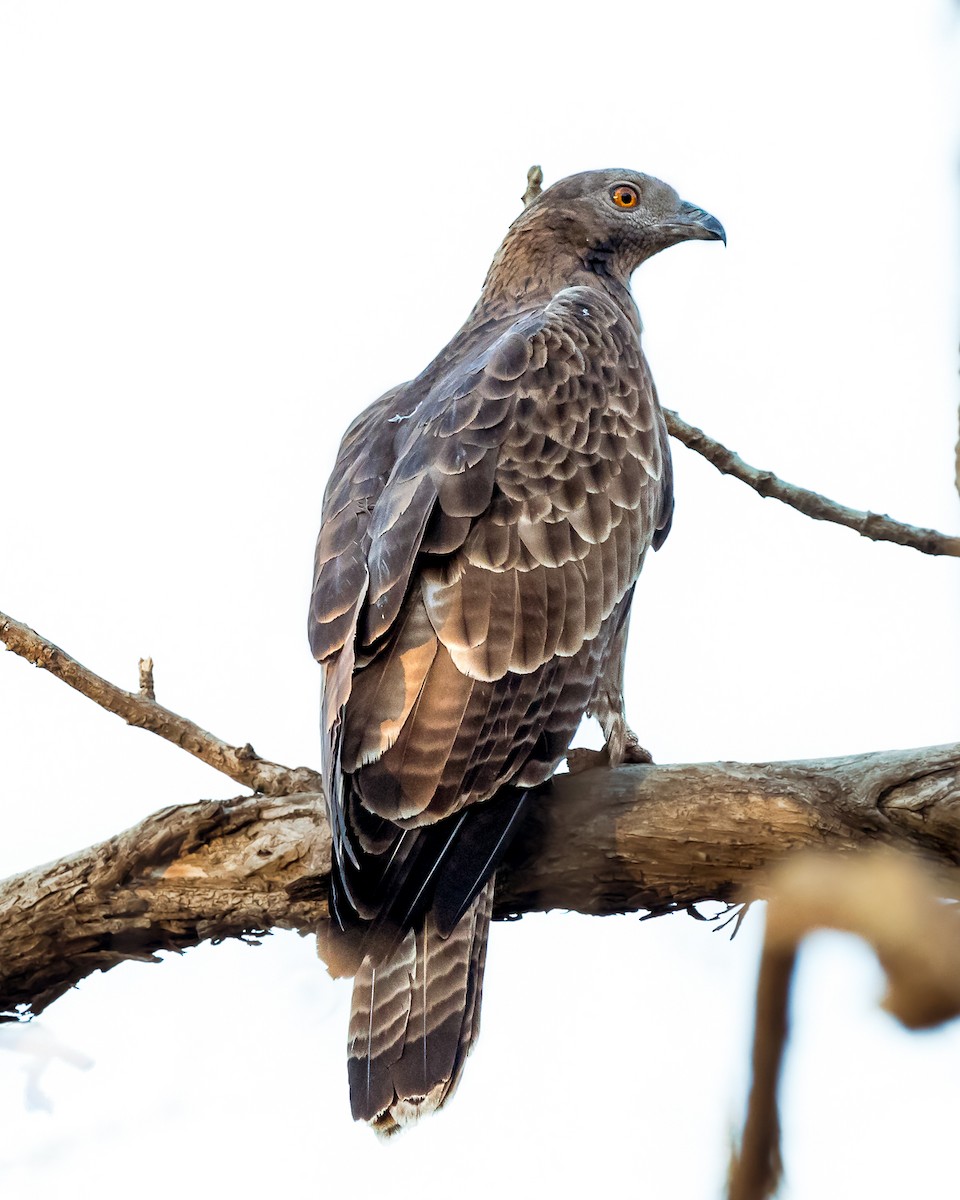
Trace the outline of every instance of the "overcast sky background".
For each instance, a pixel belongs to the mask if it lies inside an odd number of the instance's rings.
[[[154,655],[158,699],[226,738],[286,764],[318,764],[317,671],[305,644],[305,610],[323,487],[345,424],[386,387],[418,373],[466,316],[536,161],[550,182],[576,170],[623,165],[661,176],[724,222],[730,245],[681,245],[644,266],[634,281],[661,399],[757,464],[853,505],[946,530],[960,527],[951,471],[957,412],[958,219],[958,11],[946,0],[837,0],[524,5],[166,2],[0,3],[0,605],[115,682],[134,687],[138,656]],[[735,943],[686,917],[590,919],[552,913],[492,930],[481,1041],[450,1110],[385,1147],[349,1120],[344,1060],[349,985],[328,980],[308,940],[281,934],[256,949],[233,943],[90,978],[30,1027],[0,1028],[0,1185],[5,1195],[130,1197],[273,1194],[438,1197],[630,1195],[706,1200],[718,1197],[743,1098],[761,914],[753,913]],[[801,758],[956,740],[960,715],[957,563],[865,541],[760,498],[677,446],[677,515],[667,547],[647,563],[637,599],[661,634],[629,651],[627,713],[658,761]],[[955,1196],[960,1030],[908,1037],[875,1008],[881,984],[870,956],[851,940],[824,936],[804,955],[785,1090],[787,1198]],[[1,876],[104,839],[163,806],[237,792],[233,784],[169,745],[121,723],[12,655],[0,656]],[[76,1062],[54,1057],[31,1089],[26,1068],[62,1046]]]

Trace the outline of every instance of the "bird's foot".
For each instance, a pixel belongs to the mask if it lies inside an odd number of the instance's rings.
[[[640,744],[636,734],[628,728],[625,739],[622,762],[629,764],[653,764],[654,761],[650,752]]]
[[[621,709],[613,717],[606,729],[606,744],[605,749],[610,765],[614,767],[624,764],[649,764],[654,761],[650,752],[641,745],[637,736],[627,723]]]
[[[622,739],[614,737],[609,739],[603,749],[595,750],[584,747],[576,747],[569,750],[567,756],[568,773],[578,774],[588,770],[604,767],[618,766],[622,764],[653,764],[653,758],[649,751],[640,744],[639,740],[632,730],[624,726]]]

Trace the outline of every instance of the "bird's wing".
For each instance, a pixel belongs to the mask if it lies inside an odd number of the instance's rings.
[[[507,785],[536,786],[555,770],[592,696],[615,621],[669,507],[662,423],[636,331],[621,308],[593,289],[571,288],[453,361],[424,389],[412,384],[377,403],[347,434],[326,500],[312,610],[314,651],[325,665],[325,761],[335,847],[349,899],[368,918],[400,903],[412,912],[438,866],[466,836],[444,820],[478,800],[488,800]],[[479,888],[492,867],[487,854],[514,816],[506,803],[502,819],[468,855]],[[362,881],[353,869],[361,856],[382,864]],[[463,909],[463,895],[449,901],[450,916]]]

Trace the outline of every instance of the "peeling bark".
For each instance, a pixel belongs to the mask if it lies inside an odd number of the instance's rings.
[[[602,914],[646,910],[655,916],[710,900],[733,901],[761,890],[763,871],[797,849],[810,847],[850,853],[881,844],[918,852],[936,867],[944,896],[960,896],[960,744],[824,760],[751,765],[732,763],[621,767],[559,777],[529,818],[498,880],[496,910],[499,917],[552,909]],[[127,960],[156,961],[159,950],[183,950],[204,941],[261,934],[278,927],[309,934],[327,919],[326,888],[331,846],[318,792],[276,797],[259,795],[166,808],[106,842],[0,883],[0,1020],[38,1013],[87,975]]]

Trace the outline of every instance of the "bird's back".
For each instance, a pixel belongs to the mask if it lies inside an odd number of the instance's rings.
[[[663,419],[640,343],[640,322],[626,283],[644,230],[611,214],[624,195],[650,185],[650,212],[673,238],[661,214],[681,204],[672,189],[640,175],[624,186],[602,171],[557,184],[555,204],[546,192],[515,225],[495,259],[478,305],[457,335],[417,379],[386,394],[355,421],[343,441],[325,499],[311,611],[311,644],[324,670],[324,780],[333,839],[332,912],[323,950],[332,971],[355,974],[349,1065],[353,1113],[386,1133],[438,1106],[452,1093],[476,1034],[494,873],[531,799],[557,769],[584,714],[595,710],[608,733],[623,721],[620,688],[628,609],[645,552],[665,536],[673,509],[669,453]]]

